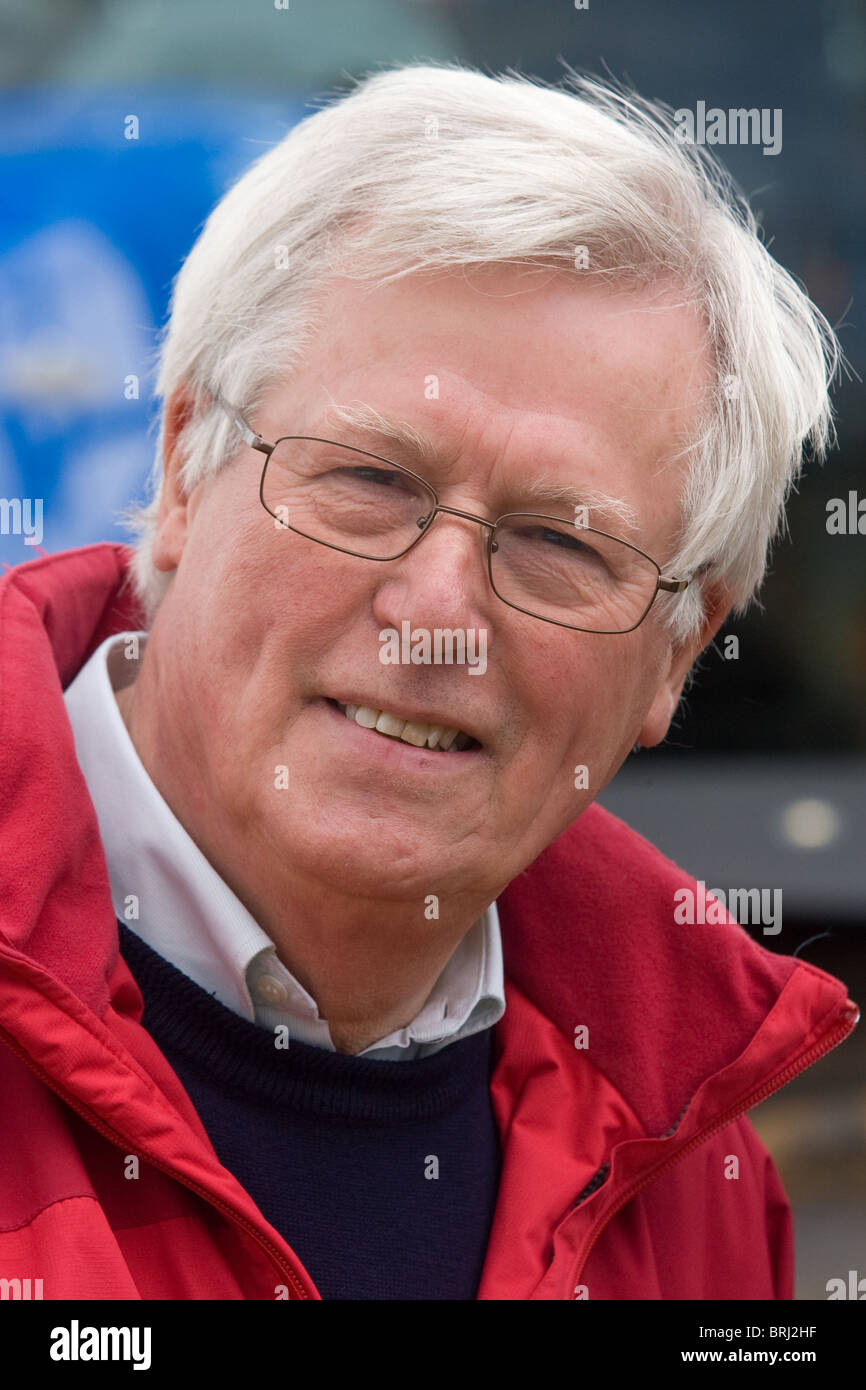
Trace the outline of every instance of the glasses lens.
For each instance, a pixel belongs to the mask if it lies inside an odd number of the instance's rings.
[[[334,442],[311,439],[284,439],[277,443],[267,462],[262,485],[262,501],[280,523],[311,538],[374,559],[396,558],[417,538],[435,506],[435,497],[406,472],[371,455]]]
[[[643,616],[655,592],[658,574],[654,563],[626,543],[586,528],[539,515],[512,515],[498,524],[491,561],[492,586],[503,600],[534,615],[587,630],[601,632],[622,632],[630,630]]]

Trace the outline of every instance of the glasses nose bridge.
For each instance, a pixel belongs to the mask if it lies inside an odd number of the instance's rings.
[[[424,529],[425,533],[430,530],[436,517],[440,513],[444,513],[472,521],[487,529],[491,534],[495,531],[497,523],[488,519],[458,508],[439,503],[438,499]],[[489,535],[487,539],[489,543]]]
[[[431,530],[438,514],[443,513],[454,516],[477,523],[481,527],[487,529],[488,533],[485,537],[482,530],[482,539],[489,567],[491,542],[497,523],[485,518],[461,509],[439,503],[437,498],[436,504],[424,527],[422,538]]]
[[[433,515],[443,512],[470,520],[490,529],[495,529],[496,523],[484,518],[460,509],[437,503]]]

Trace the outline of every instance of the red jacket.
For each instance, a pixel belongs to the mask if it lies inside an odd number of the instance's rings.
[[[504,1159],[479,1299],[790,1299],[794,1291],[790,1208],[772,1162],[744,1113],[840,1043],[854,1027],[858,1013],[841,983],[810,964],[763,950],[738,926],[675,926],[674,891],[696,883],[624,824],[594,804],[498,898],[506,975],[507,1012],[496,1028],[492,1096]],[[185,1090],[140,1021],[143,999],[122,957],[96,817],[76,757],[61,692],[106,635],[142,625],[123,580],[129,552],[121,546],[99,545],[38,560],[8,572],[0,587],[0,1039],[0,1279],[42,1279],[43,1298],[202,1299],[320,1298],[300,1260],[217,1158]],[[129,1154],[140,1158],[138,1179],[130,1178]]]

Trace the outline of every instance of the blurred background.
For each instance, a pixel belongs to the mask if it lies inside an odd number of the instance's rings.
[[[866,193],[866,9],[859,0],[732,0],[706,7],[689,0],[593,0],[582,10],[571,0],[132,0],[0,0],[0,150],[5,164],[0,209],[0,566],[101,539],[127,539],[117,515],[142,489],[153,454],[152,366],[172,280],[210,209],[241,170],[324,97],[371,70],[410,60],[459,60],[493,73],[511,67],[548,81],[562,77],[562,64],[625,81],[673,106],[782,108],[783,149],[768,158],[758,145],[716,147],[762,221],[773,255],[798,278],[838,331],[851,368],[835,392],[839,446],[823,467],[810,467],[789,507],[790,536],[777,545],[759,608],[718,634],[664,747],[632,756],[600,800],[710,887],[782,889],[782,930],[766,936],[760,924],[743,923],[767,949],[800,956],[842,978],[860,1004],[866,995],[863,943],[866,924],[866,404],[863,391]],[[863,1025],[844,1046],[750,1114],[773,1154],[796,1210],[799,1298],[826,1298],[827,1279],[866,1273],[866,1044]],[[3,500],[42,499],[42,533],[16,518]],[[828,532],[828,505],[842,498],[853,519],[846,535]]]

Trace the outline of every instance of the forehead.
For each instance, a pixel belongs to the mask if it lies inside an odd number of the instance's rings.
[[[705,363],[705,333],[697,311],[679,286],[669,281],[644,288],[617,288],[569,272],[535,267],[496,265],[436,273],[415,273],[381,286],[339,277],[331,282],[323,297],[319,331],[311,350],[321,362],[328,356],[334,369],[351,371],[384,360],[407,371],[426,356],[431,373],[437,365],[471,368],[475,386],[496,396],[497,385],[509,388],[503,403],[530,410],[544,405],[564,407],[580,388],[581,377],[600,367],[608,371],[611,395],[645,409],[642,393],[652,386],[657,406],[664,405],[665,388],[683,386]],[[534,354],[540,352],[543,360],[539,371]]]

